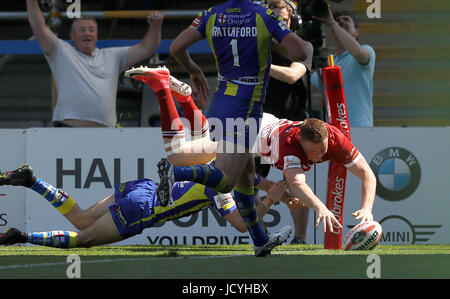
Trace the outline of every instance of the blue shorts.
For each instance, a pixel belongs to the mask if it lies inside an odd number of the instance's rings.
[[[109,207],[112,217],[121,235],[126,238],[139,234],[147,227],[140,220],[150,216],[153,212],[153,207],[155,200],[157,184],[151,180],[147,179],[141,179],[119,184],[115,188],[115,204]]]
[[[215,141],[224,140],[232,142],[236,144],[245,145],[246,148],[251,148],[256,139],[259,129],[262,116],[262,106],[260,102],[256,102],[245,98],[235,96],[221,95],[216,94],[213,99],[207,115],[210,128],[210,133],[211,139]]]

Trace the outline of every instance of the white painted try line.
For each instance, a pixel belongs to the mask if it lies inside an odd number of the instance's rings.
[[[89,260],[85,261],[81,260],[82,265],[83,264],[108,263],[115,262],[126,262],[134,261],[157,260],[161,260],[161,259],[165,260],[170,259],[168,260],[185,259],[201,259],[224,258],[242,256],[249,256],[251,255],[239,254],[235,255],[207,256],[188,256],[166,257],[160,257],[138,258],[125,258],[109,259]],[[65,262],[51,262],[49,263],[27,264],[16,264],[12,265],[0,266],[0,270],[14,269],[27,268],[32,268],[63,265],[67,265],[71,263]]]

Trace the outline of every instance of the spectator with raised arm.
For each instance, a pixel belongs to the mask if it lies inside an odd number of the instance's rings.
[[[376,57],[374,49],[368,45],[361,45],[357,39],[359,35],[359,28],[357,20],[350,12],[342,11],[337,11],[333,14],[330,8],[328,14],[325,18],[315,18],[324,22],[331,30],[336,43],[336,55],[334,58],[334,63],[341,67],[344,89],[348,112],[349,123],[351,127],[373,127],[373,77]],[[316,71],[311,78],[311,83],[320,89],[318,74]]]
[[[53,115],[53,126],[58,127],[114,127],[117,119],[116,112],[116,100],[119,75],[129,67],[149,58],[156,52],[161,40],[161,28],[163,20],[163,15],[156,11],[152,11],[147,18],[149,29],[140,43],[130,47],[113,47],[101,49],[97,48],[98,32],[97,22],[91,17],[82,17],[74,20],[70,33],[72,45],[56,36],[47,25],[37,0],[26,0],[28,19],[35,36],[51,69],[56,84],[57,94],[57,100]]]

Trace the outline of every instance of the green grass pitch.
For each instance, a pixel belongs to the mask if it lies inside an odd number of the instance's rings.
[[[355,251],[323,250],[323,245],[282,245],[273,250],[272,255],[262,258],[254,258],[252,245],[154,246],[103,246],[86,249],[58,249],[36,246],[18,246],[0,247],[0,278],[27,278],[53,278],[62,279],[67,278],[67,269],[72,264],[67,262],[68,255],[78,255],[80,259],[80,278],[89,278],[190,279],[246,279],[351,278],[368,278],[367,272],[372,263],[367,257],[372,254],[379,255],[379,273],[382,278],[450,278],[450,244],[443,245],[413,245],[377,246],[373,251]]]

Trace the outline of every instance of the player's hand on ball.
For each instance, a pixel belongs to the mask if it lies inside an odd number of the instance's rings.
[[[373,221],[373,216],[370,210],[366,209],[361,209],[352,213],[352,216],[354,216],[356,220],[360,220],[361,222],[366,221]]]

